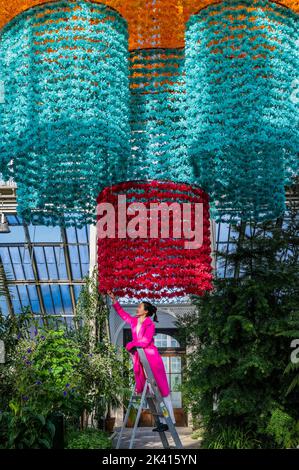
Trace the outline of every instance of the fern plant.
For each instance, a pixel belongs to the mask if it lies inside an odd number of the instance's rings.
[[[272,436],[279,447],[284,448],[288,448],[297,447],[299,444],[299,421],[297,421],[284,411],[280,409],[274,409],[271,415],[271,418],[267,427],[267,432]]]
[[[299,363],[294,363],[290,362],[286,368],[285,370],[285,374],[288,374],[292,376],[292,378],[287,390],[286,394],[288,395],[292,392],[295,391],[299,392]]]

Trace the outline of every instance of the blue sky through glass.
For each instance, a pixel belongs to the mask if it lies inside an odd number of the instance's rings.
[[[7,279],[10,296],[10,303],[4,296],[0,297],[0,307],[3,314],[8,315],[12,307],[14,313],[20,313],[24,308],[28,307],[36,314],[72,315],[81,289],[84,276],[89,272],[89,227],[60,229],[60,227],[32,226],[24,227],[21,219],[13,214],[7,216],[10,227],[10,233],[0,233],[0,259]],[[69,261],[69,271],[67,265]]]

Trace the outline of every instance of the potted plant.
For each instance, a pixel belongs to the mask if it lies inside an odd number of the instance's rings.
[[[85,376],[91,390],[92,387],[92,395],[95,399],[94,407],[99,428],[108,432],[112,433],[115,423],[115,416],[113,416],[113,411],[122,406],[124,401],[128,398],[131,390],[127,387],[126,370],[118,348],[107,341],[105,341],[98,345],[97,351],[90,357],[89,366],[85,370]]]
[[[137,409],[138,408],[134,407],[138,405],[135,405],[131,407],[128,420],[127,427],[131,428],[134,427],[135,421],[136,421],[137,413]]]
[[[105,420],[105,429],[108,433],[112,433],[114,429],[115,423],[116,418],[111,416],[111,406],[109,402],[107,405],[107,412]]]

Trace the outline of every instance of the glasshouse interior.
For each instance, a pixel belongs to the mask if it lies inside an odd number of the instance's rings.
[[[13,0],[0,0],[0,449],[86,449],[159,448],[211,449],[299,449],[299,157],[299,1],[293,0]]]

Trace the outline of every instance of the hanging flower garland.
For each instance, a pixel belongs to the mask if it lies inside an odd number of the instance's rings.
[[[104,0],[104,2],[116,8],[128,22],[129,34],[129,46],[130,50],[141,49],[166,48],[176,48],[184,46],[185,16],[184,18],[184,0]]]
[[[177,49],[151,49],[149,50],[138,50],[131,52],[130,57],[131,120],[131,161],[128,179],[167,179],[178,182],[192,182],[192,169],[188,159],[186,137],[187,133],[186,124],[186,96],[184,70],[184,51]]]
[[[183,8],[184,0],[89,0],[96,4],[104,4],[115,9],[127,20],[129,29],[129,46],[130,50],[139,48],[168,47],[166,48],[181,47],[184,45],[184,13]],[[50,0],[0,0],[0,28],[2,27],[16,15],[20,14],[23,11],[37,5],[47,4]]]
[[[213,216],[217,218],[247,219],[253,217],[257,220],[274,218],[284,210],[285,186],[298,171],[298,100],[291,100],[298,67],[297,17],[292,11],[265,0],[233,0],[210,6],[191,18],[187,26],[187,54],[174,46],[183,45],[184,22],[192,13],[208,4],[210,0],[146,0],[138,1],[104,0],[128,19],[130,32],[130,52],[130,93],[128,87],[127,36],[126,23],[117,12],[97,1],[65,0],[42,5],[19,15],[3,30],[0,39],[0,78],[5,84],[5,104],[0,106],[0,169],[6,178],[13,175],[18,184],[19,213],[27,220],[42,223],[79,226],[93,221],[95,195],[105,185],[131,179],[170,179],[176,182],[198,183],[211,195]],[[19,11],[34,4],[43,4],[42,0],[26,0],[14,3]],[[297,9],[295,2],[289,0],[290,7]],[[14,9],[6,7],[9,16]]]
[[[32,9],[15,18],[1,34],[0,74],[5,84],[5,104],[0,107],[0,135],[4,144],[1,148],[2,167],[13,157],[13,174],[18,184],[18,211],[25,219],[40,223],[67,225],[75,224],[79,226],[94,221],[96,198],[99,191],[112,181],[122,181],[126,173],[126,164],[129,152],[129,95],[127,30],[126,23],[117,12],[103,5],[82,1],[61,1]]]
[[[298,75],[298,17],[292,11],[264,0],[252,1],[246,0],[224,1],[207,8],[188,20],[186,36],[186,65],[188,142],[190,157],[199,185],[209,192],[213,205],[213,216],[222,219],[226,217],[248,219],[253,217],[257,220],[274,218],[284,212],[285,186],[298,171],[298,115],[298,103],[291,99],[292,86]]]
[[[102,3],[115,9],[128,21],[129,37],[129,47],[131,51],[140,48],[151,48],[155,47],[164,48],[177,48],[184,47],[184,40],[185,24],[191,15],[208,6],[216,2],[214,0],[89,0],[95,3]],[[50,0],[0,0],[0,29],[14,18],[13,17],[34,6],[46,4]],[[299,11],[299,0],[268,0],[269,4],[274,3],[278,3],[298,13]]]
[[[187,22],[191,15],[196,14],[201,10],[209,6],[217,3],[217,0],[183,0],[183,2],[185,21]],[[266,0],[270,7],[276,3],[282,5],[295,12],[299,13],[299,0]],[[252,5],[256,0],[251,0]],[[122,0],[113,0],[117,2]]]
[[[158,181],[140,182],[127,182],[104,189],[98,197],[98,256],[99,288],[102,293],[112,289],[117,295],[136,299],[147,298],[155,299],[181,297],[190,294],[202,295],[206,291],[211,289],[212,278],[208,197],[202,190],[185,184]],[[197,237],[199,233],[195,209],[196,204],[202,204],[202,217],[201,221],[202,237],[202,244],[186,248],[186,242],[193,238],[181,230],[180,234],[174,231],[180,220],[182,230],[184,220],[189,220],[191,230],[197,229]],[[161,224],[165,223],[166,211],[157,220],[152,203],[159,204],[164,203],[167,211],[175,201],[174,214],[169,217],[169,233],[164,233],[161,229]],[[115,224],[115,231],[104,237],[111,223]],[[184,211],[187,204],[190,208],[189,219]],[[142,203],[142,207],[132,208],[131,203]],[[137,222],[135,218],[138,214],[144,216]],[[154,222],[157,222],[157,231],[153,230]],[[120,201],[119,196],[126,197],[125,201]],[[136,227],[137,233],[132,232]],[[125,222],[121,217],[125,215]],[[104,210],[101,204],[105,204]]]

